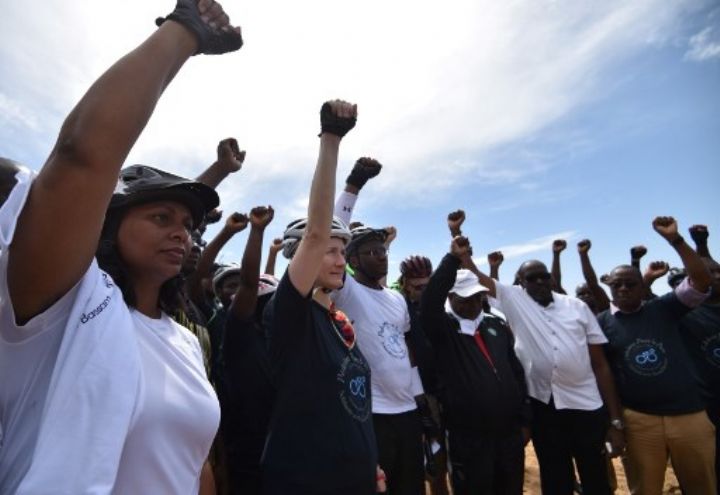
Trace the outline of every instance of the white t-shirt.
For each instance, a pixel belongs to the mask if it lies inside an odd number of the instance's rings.
[[[522,287],[505,285],[496,281],[496,300],[514,333],[516,341],[515,350],[524,368],[530,396],[547,404],[552,396],[556,409],[596,410],[603,405],[590,360],[588,345],[608,343],[594,316],[585,303],[575,298],[553,292],[553,301],[545,308],[533,300]]]
[[[372,409],[373,413],[388,414],[396,414],[413,410],[417,408],[414,397],[423,393],[422,387],[417,370],[411,366],[408,349],[405,340],[405,333],[410,330],[410,318],[405,301],[398,292],[386,288],[375,289],[364,286],[348,275],[344,287],[331,295],[338,309],[342,310],[351,320],[355,329],[358,346],[370,365],[371,371]]]
[[[7,203],[14,207],[0,209],[0,367],[0,493],[56,493],[60,494],[97,493],[177,493],[198,494],[200,473],[219,423],[219,407],[216,396],[205,375],[200,347],[196,337],[165,315],[156,321],[128,308],[113,280],[93,263],[76,286],[48,309],[20,327],[16,325],[7,290],[7,260],[12,248],[6,249],[30,184],[26,182],[17,185]]]
[[[21,481],[30,467],[48,389],[72,303],[77,291],[77,286],[70,291],[52,307],[20,327],[16,325],[14,314],[7,301],[7,292],[6,276],[7,256],[3,254],[0,258],[0,273],[4,274],[0,281],[0,493],[15,493]]]
[[[126,440],[113,493],[124,494],[150,493],[197,494],[199,489],[199,476],[219,424],[220,412],[217,397],[206,376],[201,349],[195,336],[164,313],[160,319],[153,319],[131,309],[142,364],[141,401],[133,426]]]

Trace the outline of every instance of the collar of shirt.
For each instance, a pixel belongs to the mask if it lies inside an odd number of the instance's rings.
[[[619,313],[624,314],[633,314],[639,312],[643,307],[646,301],[642,301],[638,308],[633,311],[627,312],[628,311],[623,311],[612,302],[611,301],[610,307],[610,311],[612,315],[614,315],[619,312]]]
[[[485,316],[485,312],[481,311],[477,318],[473,320],[463,318],[455,313],[452,309],[451,305],[449,300],[446,300],[445,307],[446,311],[450,314],[456,319],[457,319],[460,325],[459,332],[463,334],[473,336]]]

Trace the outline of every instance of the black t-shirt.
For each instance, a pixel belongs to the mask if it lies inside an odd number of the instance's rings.
[[[621,401],[624,406],[649,414],[664,415],[675,415],[696,412],[704,408],[694,368],[681,338],[679,326],[680,321],[692,308],[684,305],[673,292],[646,302],[638,311],[631,313],[605,311],[598,316],[599,322],[609,341],[606,348],[609,361],[612,367]]]
[[[686,315],[681,322],[681,332],[688,351],[699,373],[705,396],[714,405],[720,404],[720,304],[704,304]]]
[[[228,456],[229,469],[234,472],[254,469],[259,471],[259,464],[269,425],[275,393],[271,378],[270,367],[266,343],[262,330],[253,317],[246,319],[237,318],[232,312],[228,312],[227,316],[223,349],[224,380],[226,391],[223,403],[223,435]]]
[[[332,323],[327,310],[309,297],[303,297],[292,284],[286,272],[265,311],[265,324],[270,340],[270,361],[277,392],[271,424],[263,460],[263,485],[266,494],[322,494],[367,495],[375,493],[375,475],[377,463],[377,450],[371,415],[370,368],[357,346],[348,349]]]

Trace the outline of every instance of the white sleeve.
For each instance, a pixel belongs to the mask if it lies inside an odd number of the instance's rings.
[[[343,191],[337,198],[334,211],[334,215],[342,220],[347,224],[349,224],[351,220],[354,207],[359,195]]]
[[[413,397],[416,397],[420,395],[424,394],[424,390],[417,366],[412,368],[412,373],[411,392]]]
[[[608,339],[603,332],[594,314],[590,310],[584,302],[581,306],[582,315],[585,325],[587,340],[588,344],[604,344],[608,343]]]
[[[26,169],[22,169],[15,175],[16,183],[7,199],[0,209],[0,251],[4,250],[11,244],[18,218],[26,202],[33,181],[37,174]]]
[[[345,279],[343,287],[335,290],[330,294],[331,299],[335,304],[338,309],[344,310],[343,308],[346,306],[347,302],[352,296],[354,285],[358,283],[354,279],[351,274],[346,272],[345,275]]]

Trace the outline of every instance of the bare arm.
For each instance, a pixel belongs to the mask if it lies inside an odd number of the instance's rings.
[[[588,345],[592,369],[595,376],[599,391],[608,411],[611,420],[622,420],[622,411],[619,398],[616,389],[612,372],[606,358],[602,345],[592,344]],[[621,431],[611,427],[608,432],[609,440],[613,447],[611,455],[613,457],[621,454],[624,449],[625,444],[624,437]]]
[[[278,252],[282,249],[282,238],[277,238],[272,241],[269,247],[267,260],[264,272],[265,274],[274,275],[275,273],[275,268],[277,257]]]
[[[504,259],[503,253],[499,251],[495,251],[488,254],[488,262],[490,269],[490,277],[494,279],[499,281],[499,266],[503,263]]]
[[[657,217],[653,222],[654,229],[673,246],[682,260],[686,270],[694,288],[702,293],[708,291],[712,281],[710,274],[697,252],[690,247],[679,234],[676,221],[671,217]]]
[[[240,170],[244,161],[246,155],[245,151],[239,149],[237,141],[233,138],[226,138],[219,142],[217,149],[217,160],[198,176],[195,180],[215,189],[227,176]]]
[[[238,319],[246,319],[252,316],[255,310],[257,299],[259,275],[263,235],[265,229],[274,217],[274,210],[270,206],[266,207],[257,207],[252,209],[249,216],[251,227],[242,260],[240,275],[240,284],[231,304],[230,310]]]
[[[696,251],[700,257],[712,259],[708,246],[709,231],[706,225],[695,224],[689,228],[689,232],[696,246]]]
[[[47,308],[72,287],[81,278],[94,257],[106,209],[116,184],[120,167],[148,120],[165,88],[185,62],[197,49],[198,43],[192,33],[176,22],[166,22],[137,48],[118,61],[94,83],[65,120],[55,145],[32,189],[27,203],[19,219],[15,238],[12,243],[8,269],[8,285],[17,319],[22,323]]]
[[[554,241],[552,247],[553,254],[553,258],[551,270],[551,273],[555,287],[554,288],[556,291],[562,294],[566,294],[566,291],[562,288],[561,281],[560,254],[567,246],[567,241],[559,239]]]
[[[588,287],[592,292],[597,305],[596,311],[604,311],[610,307],[610,299],[599,284],[597,277],[589,257],[589,251],[591,247],[591,242],[587,239],[578,242],[578,250],[580,258],[583,276]]]
[[[323,129],[320,139],[320,151],[311,187],[308,210],[308,219],[305,233],[288,268],[289,279],[300,294],[309,295],[319,272],[330,237],[330,228],[332,221],[336,173],[340,141],[343,136],[325,130],[325,121],[333,118],[345,124],[348,131],[354,124],[357,113],[357,106],[337,100],[323,105],[321,112],[321,122]]]
[[[233,236],[247,227],[248,221],[248,216],[236,212],[229,216],[224,227],[221,230],[206,247],[203,251],[199,260],[195,271],[187,278],[186,285],[190,299],[197,305],[202,306],[207,305],[202,287],[202,280],[210,276],[212,267],[219,253],[224,246]]]
[[[640,262],[643,256],[647,255],[647,248],[642,245],[637,245],[630,248],[631,258],[631,265],[639,270],[640,270]]]
[[[643,275],[643,282],[649,293],[651,292],[651,287],[654,281],[668,273],[669,269],[668,263],[661,261],[652,261],[647,267]]]

